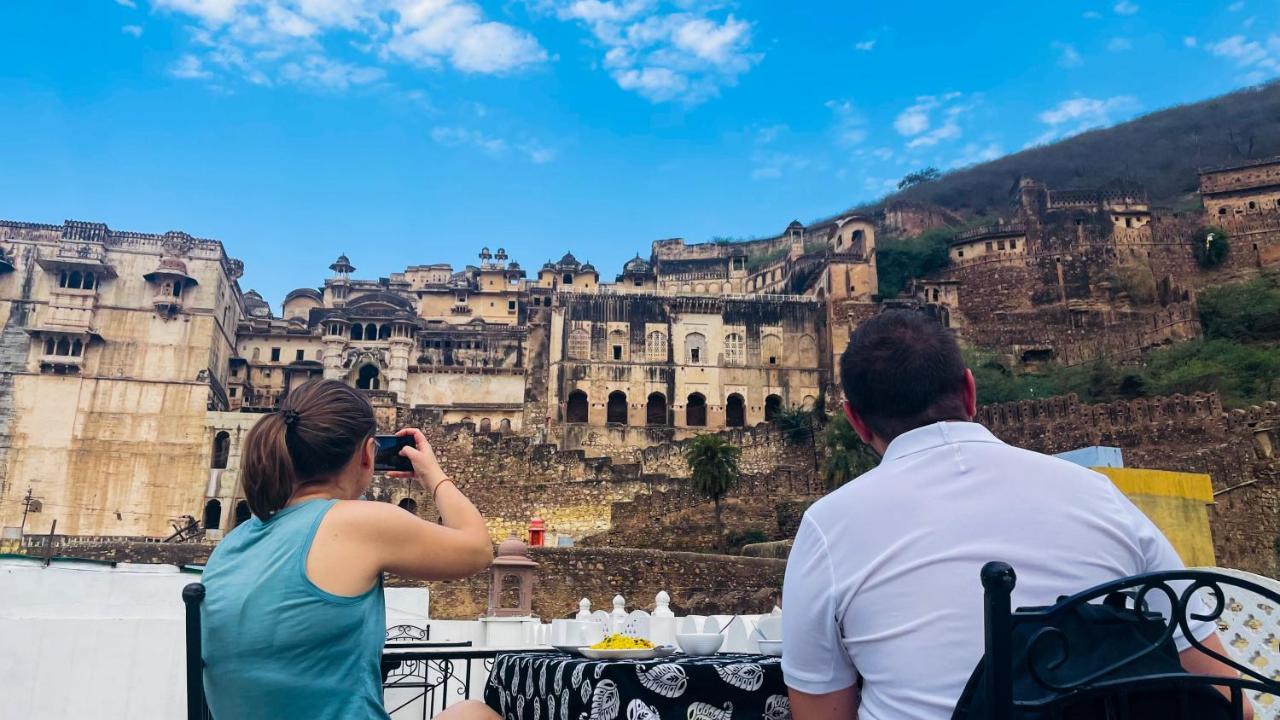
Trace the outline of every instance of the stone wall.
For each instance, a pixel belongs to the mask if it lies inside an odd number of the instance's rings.
[[[779,600],[786,561],[782,560],[635,549],[589,548],[531,548],[530,555],[539,564],[533,600],[534,613],[545,620],[570,617],[578,611],[578,601],[586,596],[596,609],[610,609],[613,596],[621,594],[628,600],[628,608],[651,610],[656,593],[664,589],[672,596],[671,609],[678,614],[741,613],[768,613]],[[441,619],[474,619],[485,613],[489,580],[486,574],[458,581],[430,583],[433,613]],[[403,584],[394,579],[390,584]]]
[[[1049,454],[1091,445],[1122,447],[1127,467],[1205,473],[1212,476],[1214,503],[1209,510],[1217,564],[1275,577],[1280,573],[1280,463],[1275,450],[1280,447],[1280,412],[1275,404],[1224,413],[1217,394],[1197,394],[1087,405],[1070,396],[981,407],[978,419],[1006,442]]]

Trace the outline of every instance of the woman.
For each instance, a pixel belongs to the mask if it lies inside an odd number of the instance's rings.
[[[241,475],[246,499],[255,517],[237,527],[218,545],[205,570],[206,597],[202,609],[206,691],[212,715],[220,720],[296,718],[348,720],[385,719],[379,664],[386,634],[382,573],[420,580],[459,579],[481,572],[492,561],[492,545],[482,516],[443,472],[422,432],[405,428],[396,435],[413,437],[415,446],[400,451],[411,460],[415,472],[390,474],[415,478],[433,497],[444,526],[427,522],[391,504],[359,501],[371,484],[376,450],[374,414],[366,398],[339,381],[310,381],[287,394],[279,411],[265,415],[248,433],[242,450]],[[448,720],[488,720],[497,716],[481,703],[457,704],[439,716]]]

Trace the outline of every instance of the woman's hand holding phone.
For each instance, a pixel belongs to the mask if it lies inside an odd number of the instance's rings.
[[[387,474],[393,477],[416,477],[425,489],[434,495],[437,486],[447,478],[437,459],[435,454],[429,443],[421,431],[416,428],[405,428],[395,433],[397,437],[411,436],[415,442],[413,447],[407,446],[401,449],[400,454],[410,459],[415,472],[391,472]]]

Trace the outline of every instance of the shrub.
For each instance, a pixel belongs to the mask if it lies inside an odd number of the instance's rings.
[[[1209,269],[1219,266],[1225,258],[1229,251],[1229,238],[1225,231],[1217,227],[1210,226],[1203,228],[1194,235],[1191,241],[1193,254],[1197,262],[1202,268]]]
[[[1272,274],[1244,283],[1235,283],[1206,289],[1199,296],[1198,303],[1202,327],[1207,337],[1232,339],[1244,341],[1269,341],[1280,340],[1280,274]]]

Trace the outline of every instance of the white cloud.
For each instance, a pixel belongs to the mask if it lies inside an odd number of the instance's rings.
[[[1124,16],[1131,16],[1137,14],[1141,10],[1139,6],[1129,0],[1122,0],[1113,6],[1113,9],[1116,14]]]
[[[885,147],[877,148],[871,151],[871,154],[881,161],[887,161],[893,158],[894,152],[891,148]]]
[[[1230,4],[1226,9],[1230,12],[1238,12],[1245,7],[1245,2],[1241,1],[1237,1]]]
[[[834,114],[834,122],[833,131],[838,144],[847,147],[855,146],[862,143],[867,138],[866,123],[865,119],[851,102],[831,100],[824,104]]]
[[[420,67],[449,67],[468,73],[503,75],[548,61],[548,53],[530,33],[513,25],[489,19],[476,0],[153,0],[153,8],[187,18],[194,43],[203,48],[196,54],[207,73],[237,75],[260,85],[276,80],[314,84],[336,89],[366,84],[385,75],[386,69],[361,66],[401,62]],[[369,56],[369,63],[334,58],[340,53],[349,53],[352,48]]]
[[[169,72],[172,76],[182,79],[202,79],[211,77],[213,75],[204,68],[200,59],[194,55],[187,54],[182,56],[170,67]]]
[[[986,144],[971,143],[964,146],[959,155],[948,164],[948,169],[963,167],[996,159],[1005,153],[999,142],[990,142]]]
[[[437,126],[432,129],[430,134],[433,141],[450,147],[469,146],[479,149],[491,155],[497,156],[506,152],[507,144],[504,139],[487,136],[482,132],[461,127],[447,127]]]
[[[912,139],[906,144],[907,150],[934,146],[942,142],[956,139],[963,134],[959,122],[960,118],[973,108],[972,104],[961,103],[962,93],[952,92],[941,96],[917,96],[915,103],[904,110],[895,118],[893,126],[899,134]],[[936,110],[941,115],[942,123],[935,127],[933,116]]]
[[[1065,68],[1073,68],[1078,67],[1084,64],[1083,58],[1073,44],[1054,41],[1050,46],[1059,52],[1057,63],[1058,65]]]
[[[130,9],[136,9],[136,3],[132,0],[114,0],[117,4]]]
[[[875,39],[856,42],[854,48],[859,51],[869,52],[869,51],[873,50],[877,42]]]
[[[754,143],[762,145],[771,144],[784,134],[791,130],[787,124],[776,124],[771,126],[761,127],[754,130]]]
[[[559,154],[553,149],[543,146],[535,142],[530,142],[521,144],[518,149],[534,164],[545,164],[554,161]]]
[[[1193,48],[1197,47],[1198,41],[1195,36],[1187,36],[1183,38],[1183,42],[1184,46],[1189,48]]]
[[[1091,10],[1083,13],[1083,17],[1086,19],[1095,20],[1102,18],[1102,14],[1096,11]]]
[[[811,163],[807,158],[794,154],[768,150],[757,150],[752,156],[754,167],[751,173],[752,180],[769,180],[781,178],[786,174],[803,170],[809,167]]]
[[[1107,45],[1107,50],[1113,52],[1118,52],[1127,51],[1132,49],[1132,43],[1128,38],[1122,37],[1115,37],[1110,39]]]
[[[1236,35],[1214,43],[1207,43],[1202,46],[1214,56],[1233,61],[1242,72],[1236,79],[1240,82],[1250,85],[1262,83],[1280,73],[1280,36],[1272,35],[1264,42],[1249,39],[1242,35]]]
[[[143,27],[138,25],[126,25],[121,28],[122,33],[130,35],[136,38],[140,37],[143,33]]]
[[[1130,96],[1115,96],[1110,98],[1100,99],[1082,97],[1066,100],[1042,112],[1037,116],[1040,121],[1049,126],[1042,134],[1031,141],[1030,145],[1039,145],[1093,128],[1110,124],[1115,116],[1130,113],[1137,110],[1140,106],[1137,100]]]
[[[634,92],[655,103],[676,102],[692,105],[718,95],[720,88],[732,85],[763,57],[752,49],[752,24],[729,13],[720,20],[685,0],[676,1],[674,11],[665,11],[658,0],[542,0],[534,5],[562,20],[584,26],[604,50],[603,67],[621,88]]]
[[[1250,16],[1241,23],[1241,24],[1244,29],[1251,29],[1256,22],[1257,18],[1253,16]]]
[[[320,55],[311,55],[298,62],[288,62],[281,67],[280,75],[283,80],[334,90],[345,90],[352,86],[365,85],[379,81],[386,75],[381,68],[356,66],[328,59]]]

